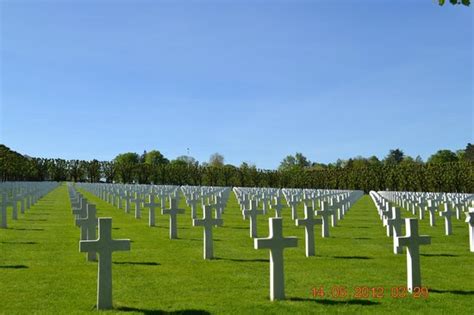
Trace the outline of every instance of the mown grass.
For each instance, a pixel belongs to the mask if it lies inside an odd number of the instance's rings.
[[[150,314],[164,312],[259,314],[276,313],[399,313],[404,312],[430,314],[446,313],[459,314],[473,314],[474,283],[473,254],[469,252],[467,223],[453,219],[453,236],[444,236],[444,227],[440,219],[436,227],[429,227],[428,216],[420,225],[420,233],[432,235],[432,245],[421,247],[422,281],[430,290],[428,298],[394,298],[390,296],[390,287],[406,285],[406,255],[393,255],[391,238],[387,237],[371,200],[367,195],[358,201],[337,228],[331,228],[331,238],[321,239],[319,225],[316,236],[316,257],[308,258],[304,256],[304,229],[294,226],[289,209],[283,210],[285,235],[299,237],[299,247],[285,251],[286,301],[269,302],[269,274],[268,251],[253,249],[253,240],[249,237],[248,222],[243,220],[233,195],[223,216],[224,226],[214,230],[214,252],[217,259],[210,261],[202,260],[202,228],[192,227],[189,208],[178,218],[179,240],[168,239],[168,216],[157,215],[157,227],[148,227],[146,209],[139,220],[108,204],[89,193],[85,193],[88,199],[96,204],[99,216],[113,216],[113,238],[131,238],[132,247],[130,252],[118,252],[113,255],[114,299],[114,312]],[[0,232],[0,312],[5,314],[24,313],[84,313],[94,311],[96,296],[97,263],[86,262],[85,254],[78,252],[79,229],[74,226],[66,186],[62,185],[41,200],[16,221],[9,220],[9,228]],[[353,297],[356,287],[384,287],[386,293],[383,298],[358,299]],[[258,231],[261,237],[268,235],[268,216],[259,218]],[[339,298],[331,296],[332,286],[341,286],[347,289],[349,297]],[[313,297],[312,290],[321,287],[325,290],[325,297]],[[303,215],[300,206],[299,215]]]

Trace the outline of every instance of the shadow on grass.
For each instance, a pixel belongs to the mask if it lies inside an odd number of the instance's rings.
[[[140,265],[153,266],[157,266],[162,264],[155,262],[113,262],[113,264],[122,265]]]
[[[442,294],[445,293],[459,295],[474,295],[474,291],[455,290],[441,290],[429,288],[428,291],[430,293],[438,293]]]
[[[195,241],[201,241],[202,243],[203,239],[191,238],[186,240]],[[220,239],[213,239],[213,241],[223,241]]]
[[[24,221],[47,221],[47,219],[24,219]]]
[[[12,230],[16,230],[31,231],[44,231],[44,229],[40,228],[9,228]]]
[[[29,267],[25,265],[6,265],[4,266],[0,266],[0,269],[26,269]]]
[[[446,254],[440,253],[442,254],[420,254],[420,256],[431,257],[459,257],[459,255],[451,254]]]
[[[364,229],[368,229],[371,227],[365,226],[346,226],[349,228]]]
[[[357,238],[353,238],[351,239],[362,240],[370,240],[373,238],[363,237],[355,237]]]
[[[223,228],[236,229],[248,230],[250,228],[248,227],[237,227],[227,226],[223,226]]]
[[[170,311],[154,310],[149,310],[141,308],[129,307],[125,306],[122,306],[115,308],[117,311],[128,312],[136,312],[141,313],[146,315],[161,314],[180,314],[187,315],[185,314],[194,315],[205,315],[212,314],[207,311],[199,310],[184,310],[174,311],[168,312]]]
[[[29,245],[38,244],[38,242],[30,241],[4,241],[0,242],[0,243],[5,244],[27,244]]]
[[[228,258],[218,257],[214,257],[213,260],[223,260],[237,262],[263,262],[268,263],[269,261],[269,259],[236,259]]]
[[[362,305],[367,306],[378,305],[381,303],[375,301],[354,299],[348,300],[337,300],[309,298],[302,298],[294,297],[292,298],[288,298],[289,301],[304,302],[311,302],[326,305]]]
[[[332,258],[339,259],[355,259],[364,260],[373,259],[372,257],[364,256],[332,256]]]

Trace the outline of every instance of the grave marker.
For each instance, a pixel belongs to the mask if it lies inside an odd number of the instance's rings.
[[[326,201],[321,201],[321,210],[317,210],[316,213],[317,215],[321,215],[322,219],[322,237],[324,238],[329,237],[329,218],[334,214],[334,210],[329,209],[328,204]]]
[[[296,226],[305,226],[305,252],[307,257],[315,255],[315,246],[314,225],[318,224],[322,224],[322,219],[316,218],[314,217],[314,213],[313,208],[305,205],[305,210],[304,208],[305,215],[305,219],[296,219]]]
[[[250,204],[250,208],[249,210],[245,210],[243,211],[244,217],[249,218],[250,220],[250,237],[253,238],[257,237],[257,216],[259,215],[263,215],[263,210],[258,210],[257,208],[257,204],[256,200],[251,200]]]
[[[87,204],[87,218],[80,218],[76,220],[77,224],[81,229],[81,240],[96,240],[96,230],[98,222],[96,215],[96,208],[94,204]],[[96,252],[91,251],[87,253],[87,261],[93,261],[97,260]]]
[[[162,209],[162,214],[169,214],[170,218],[169,223],[170,235],[170,239],[176,239],[178,238],[177,233],[177,215],[180,214],[184,214],[186,210],[182,209],[179,209],[177,203],[177,199],[175,198],[170,198],[170,208],[168,209]]]
[[[445,202],[444,205],[445,211],[442,211],[438,214],[442,217],[444,217],[445,221],[445,234],[447,235],[451,235],[452,233],[452,220],[451,220],[453,213],[451,210],[450,204],[447,202]]]
[[[466,212],[466,218],[465,222],[469,223],[468,224],[469,232],[470,252],[474,252],[474,208],[470,207],[472,208],[469,208],[469,212]]]
[[[215,226],[220,226],[224,223],[222,219],[214,219],[212,216],[212,206],[204,205],[203,208],[203,219],[193,219],[193,226],[202,226],[204,229],[203,241],[204,243],[203,245],[204,259],[213,259],[213,247],[212,228]]]
[[[270,300],[281,300],[285,298],[284,281],[284,270],[283,249],[290,247],[297,247],[297,237],[283,237],[282,218],[269,218],[269,237],[265,238],[260,238],[254,239],[254,245],[255,249],[270,249]]]
[[[146,208],[149,208],[149,225],[150,227],[155,226],[155,209],[159,207],[161,205],[157,203],[155,203],[155,195],[153,194],[149,194],[148,198],[149,200],[149,202],[144,204],[145,209]]]
[[[407,284],[408,290],[411,294],[415,288],[421,288],[421,275],[420,264],[419,245],[427,245],[431,243],[431,236],[426,236],[418,235],[418,219],[409,218],[405,219],[406,235],[404,236],[397,236],[396,238],[397,246],[407,247]]]
[[[97,309],[102,310],[107,309],[111,309],[113,305],[112,302],[112,253],[115,251],[130,251],[130,239],[122,239],[116,240],[112,239],[112,218],[99,218],[99,238],[96,240],[84,240],[80,241],[80,252],[87,252],[91,251],[99,253],[98,273],[97,296]]]

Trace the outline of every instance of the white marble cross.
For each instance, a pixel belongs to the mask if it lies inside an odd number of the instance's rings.
[[[257,204],[256,200],[251,200],[250,203],[250,209],[246,209],[243,211],[244,217],[249,218],[250,220],[250,237],[253,238],[257,237],[257,216],[259,215],[263,215],[263,210],[258,210],[257,208]]]
[[[322,224],[322,220],[314,217],[314,212],[312,207],[308,207],[305,203],[305,210],[304,208],[305,215],[305,219],[296,219],[296,226],[305,226],[305,252],[307,257],[315,255],[315,242],[314,229],[314,225],[318,224]]]
[[[442,217],[444,217],[445,221],[445,234],[447,235],[451,235],[452,233],[452,220],[453,212],[451,211],[451,207],[449,203],[450,202],[445,202],[444,205],[445,211],[442,211],[438,214]]]
[[[465,222],[469,223],[468,224],[469,232],[470,252],[474,252],[474,208],[470,207],[469,210],[469,212],[465,212],[466,216],[466,218]]]
[[[146,208],[149,208],[149,226],[155,226],[155,210],[157,207],[158,209],[160,205],[161,204],[155,203],[155,195],[153,194],[149,194],[149,199],[148,197],[149,202],[144,204],[145,209]]]
[[[291,208],[292,221],[297,219],[297,206],[299,202],[298,201],[296,196],[294,195],[292,195],[290,201],[289,200],[288,204]]]
[[[281,211],[283,207],[283,205],[279,196],[276,196],[274,197],[275,203],[272,207],[274,208],[275,212],[275,217],[282,217]]]
[[[453,202],[452,200],[452,205],[455,210],[456,215],[456,219],[460,220],[461,219],[462,205],[463,205],[459,200],[458,198],[455,198]]]
[[[141,211],[140,207],[141,207],[142,200],[139,193],[137,192],[135,193],[135,197],[136,198],[129,200],[135,204],[135,218],[139,219],[140,217],[141,219]]]
[[[190,206],[191,210],[191,218],[193,219],[197,218],[197,214],[196,211],[197,207],[198,199],[196,192],[192,192],[191,195],[190,199],[187,201],[189,206]]]
[[[168,209],[162,209],[162,214],[168,214],[170,215],[169,226],[170,235],[170,239],[176,239],[178,238],[177,227],[177,215],[180,214],[184,214],[186,210],[182,209],[179,209],[177,203],[177,199],[175,198],[170,198],[170,208]]]
[[[283,237],[282,218],[269,218],[269,237],[265,238],[260,238],[254,239],[254,245],[255,249],[270,249],[270,300],[281,300],[285,298],[284,279],[284,268],[283,249],[290,247],[297,247],[297,237]]]
[[[419,212],[419,219],[422,220],[424,219],[425,206],[426,202],[422,197],[420,197],[418,198]]]
[[[405,219],[406,232],[406,236],[397,236],[396,238],[397,246],[403,247],[407,247],[407,284],[408,290],[411,294],[416,287],[421,288],[421,276],[420,263],[419,246],[424,245],[431,244],[431,236],[418,235],[418,219],[409,218]]]
[[[130,213],[131,203],[132,196],[130,191],[125,191],[125,197],[124,195],[125,203],[125,213]]]
[[[18,220],[18,196],[17,196],[14,191],[11,199],[10,202],[10,203],[12,207],[12,219],[14,220]]]
[[[222,199],[222,197],[217,195],[216,197],[215,195],[215,202],[213,206],[214,206],[215,210],[215,215],[216,219],[220,219],[224,209],[225,205],[225,204]]]
[[[321,215],[322,219],[322,237],[324,238],[329,237],[329,218],[334,214],[333,210],[329,208],[328,203],[325,201],[321,201],[321,210],[317,210],[316,213],[317,215]]]
[[[340,210],[341,203],[335,198],[331,198],[330,201],[329,206],[333,213],[331,216],[331,225],[332,227],[336,227],[338,222],[339,216],[338,218],[338,213]]]
[[[82,218],[86,218],[87,216],[87,203],[88,205],[87,199],[82,197],[81,199],[80,197],[80,203],[79,208],[74,208],[73,207],[72,212],[75,216],[75,225],[78,226],[77,224],[77,220]]]
[[[396,207],[392,207],[392,217],[389,219],[387,219],[387,225],[388,227],[389,225],[392,230],[393,240],[393,250],[394,254],[399,254],[403,253],[403,248],[399,246],[396,240],[397,236],[401,236],[401,230],[402,224],[403,226],[405,222],[403,218],[401,217],[400,208]]]
[[[7,228],[7,208],[8,204],[7,195],[5,192],[2,192],[1,197],[0,209],[1,215],[1,221],[0,228]]]
[[[203,243],[204,249],[203,248],[204,255],[204,259],[213,259],[213,245],[212,228],[215,226],[220,226],[224,223],[222,219],[214,219],[212,216],[212,206],[204,205],[203,208],[203,219],[193,219],[193,226],[202,226],[204,229],[204,245]]]
[[[87,204],[87,218],[80,218],[76,220],[77,225],[81,228],[81,233],[80,240],[96,240],[96,230],[98,222],[96,215],[96,208],[94,204]],[[96,252],[87,252],[87,261],[93,261],[97,260],[96,256]]]
[[[429,212],[430,222],[430,226],[435,226],[435,222],[436,212],[438,211],[438,207],[437,203],[433,200],[429,199],[427,202],[426,210]]]
[[[130,251],[130,240],[128,239],[112,240],[112,218],[99,218],[99,238],[96,240],[84,240],[80,241],[80,252],[86,252],[93,251],[99,253],[97,296],[97,309],[101,310],[104,309],[111,309],[113,305],[112,302],[112,253],[115,251]]]

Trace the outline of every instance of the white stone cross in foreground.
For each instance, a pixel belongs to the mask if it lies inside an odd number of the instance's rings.
[[[177,229],[177,215],[180,214],[184,214],[186,210],[182,209],[178,209],[177,200],[177,198],[170,198],[170,208],[168,209],[162,209],[162,214],[168,214],[170,215],[169,226],[170,234],[170,239],[176,239],[178,238]]]
[[[296,219],[296,226],[305,226],[305,251],[307,257],[315,255],[315,246],[314,225],[318,224],[322,224],[322,219],[314,217],[314,213],[313,208],[305,205],[305,219]]]
[[[285,298],[284,281],[284,269],[283,250],[288,247],[297,247],[297,237],[283,237],[282,218],[269,218],[269,237],[265,238],[260,238],[254,239],[254,245],[255,249],[270,249],[270,300],[281,300]]]
[[[473,252],[474,252],[474,208],[470,207],[472,208],[469,208],[469,212],[466,212],[466,218],[465,222],[467,222],[469,226],[469,233],[470,247],[470,251]]]
[[[193,226],[200,226],[204,227],[204,259],[213,259],[213,247],[212,228],[215,226],[220,226],[224,223],[222,219],[214,219],[212,216],[212,206],[204,205],[203,208],[203,219],[193,219]]]
[[[115,251],[130,251],[130,239],[112,240],[112,218],[99,218],[99,238],[96,240],[86,240],[80,241],[80,252],[88,252],[93,251],[99,253],[97,295],[97,309],[101,310],[104,309],[112,309],[112,253]]]
[[[418,235],[418,219],[410,218],[405,219],[406,232],[406,236],[396,236],[396,245],[399,246],[407,247],[407,287],[409,292],[412,293],[415,287],[421,288],[421,277],[420,262],[419,245],[426,245],[431,243],[431,236],[426,236]]]

